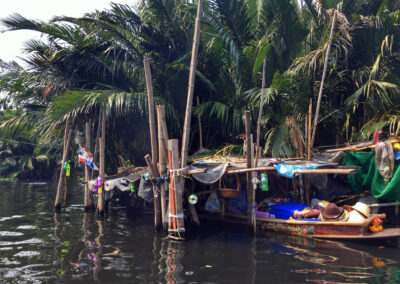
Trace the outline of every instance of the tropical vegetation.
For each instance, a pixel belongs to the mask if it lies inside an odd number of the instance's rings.
[[[368,139],[376,130],[383,130],[386,136],[400,133],[400,2],[383,0],[205,0],[201,27],[201,38],[194,96],[199,98],[200,105],[195,105],[194,118],[201,117],[204,141],[206,148],[215,148],[227,143],[239,143],[238,136],[244,131],[243,112],[247,109],[251,110],[255,130],[261,92],[262,62],[267,58],[265,104],[263,108],[261,142],[267,156],[289,157],[301,154],[305,145],[305,122],[310,100],[316,105],[333,16],[337,14],[324,87],[315,146],[334,145]],[[73,128],[82,132],[85,122],[90,121],[96,134],[103,101],[107,108],[107,167],[109,172],[115,170],[118,154],[136,164],[142,164],[144,155],[149,152],[149,136],[147,116],[147,97],[143,66],[143,58],[150,58],[155,102],[166,106],[169,137],[181,138],[197,2],[178,0],[143,0],[138,4],[132,0],[132,6],[113,3],[108,9],[91,13],[80,18],[56,17],[48,22],[37,21],[15,14],[1,20],[3,31],[32,30],[41,33],[41,40],[26,40],[24,65],[1,61],[0,91],[3,95],[0,117],[1,122],[0,139],[9,150],[0,150],[0,173],[10,162],[14,150],[7,139],[19,142],[28,141],[34,145],[24,153],[35,159],[60,159],[63,131],[67,116],[73,120]],[[199,148],[197,120],[192,121],[191,153]],[[27,167],[28,163],[21,161],[20,166]],[[14,160],[13,167],[17,167],[19,160]]]

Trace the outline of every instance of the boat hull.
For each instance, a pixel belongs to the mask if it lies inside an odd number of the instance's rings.
[[[368,218],[364,223],[334,222],[326,222],[306,221],[286,220],[262,218],[257,218],[257,227],[262,230],[271,231],[287,234],[313,238],[340,239],[374,239],[393,238],[400,237],[400,228],[388,228],[376,233],[371,233],[368,229],[369,222]]]

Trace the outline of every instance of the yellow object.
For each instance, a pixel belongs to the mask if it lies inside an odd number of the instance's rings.
[[[400,150],[400,143],[397,142],[393,144],[393,149],[396,150]]]
[[[103,189],[101,188],[103,187],[99,187],[98,190],[98,194],[102,194]]]
[[[369,227],[369,230],[372,232],[378,232],[382,230],[383,228],[382,224],[381,223],[378,219],[374,219],[371,223]]]
[[[382,258],[380,258],[372,257],[372,262],[373,266],[378,267],[383,267],[385,264]]]

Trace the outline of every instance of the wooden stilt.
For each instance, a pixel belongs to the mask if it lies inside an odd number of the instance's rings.
[[[89,168],[86,164],[85,167],[85,191],[84,200],[85,212],[90,211],[94,209],[93,201],[91,197],[90,190],[88,182],[89,182]],[[90,146],[91,142],[90,140],[91,134],[91,130],[90,123],[86,121],[85,128],[85,150],[89,152],[90,152]]]
[[[167,145],[168,137],[164,137],[166,132],[164,129],[165,117],[165,105],[157,105],[156,108],[157,113],[158,131],[159,163],[158,164],[160,177],[166,175],[167,169],[168,158],[167,154],[168,150]],[[161,195],[160,193],[161,199],[161,218],[164,228],[168,221],[166,217],[167,213],[166,208],[167,208],[166,197],[166,183],[161,183],[160,187]]]
[[[316,128],[318,123],[319,113],[322,95],[326,76],[328,61],[329,63],[329,54],[330,52],[333,35],[336,22],[337,15],[337,11],[335,10],[334,12],[330,34],[327,50],[326,52],[324,65],[323,72],[321,80],[320,88],[317,102],[315,115],[314,120],[313,129],[310,148],[314,147],[313,146],[316,134]]]
[[[98,202],[97,207],[99,216],[100,215],[104,215],[104,209],[105,205],[104,198],[104,188],[105,168],[105,145],[106,125],[106,104],[104,101],[102,108],[103,108],[102,113],[102,121],[101,130],[102,128],[101,138],[99,139],[100,153],[100,174],[103,180],[103,188],[102,192],[98,194]]]
[[[253,229],[253,222],[255,218],[254,216],[253,218],[253,212],[254,210],[254,215],[255,217],[254,202],[253,198],[254,190],[252,184],[251,177],[251,173],[247,172],[246,174],[247,178],[247,206],[248,224],[249,228]],[[251,152],[252,154],[251,146],[252,148],[251,134],[250,117],[250,113],[247,109],[245,112],[245,123],[246,145],[246,156],[247,168],[251,168],[252,166],[252,159]]]
[[[68,117],[66,124],[66,128],[64,134],[64,140],[66,140],[65,146],[64,148],[62,161],[58,183],[56,198],[54,204],[56,212],[57,211],[61,209],[62,199],[63,195],[62,192],[63,185],[62,187],[63,182],[63,178],[65,173],[64,165],[66,161],[67,157],[68,150],[72,139],[72,131],[70,130],[69,119]]]
[[[154,201],[153,199],[154,205],[154,221],[155,229],[158,230],[160,229],[162,223],[161,214],[160,192],[160,187],[153,185],[153,191]],[[159,177],[159,174],[156,166],[152,161],[150,155],[145,155],[145,160],[150,170],[153,177]]]
[[[171,212],[172,218],[176,220],[176,229],[169,229],[170,235],[175,238],[184,238],[185,227],[184,224],[183,199],[183,188],[182,184],[183,178],[177,173],[172,170],[179,169],[179,160],[178,139],[172,139],[168,141],[168,147],[170,163],[172,174],[172,191],[174,194],[174,198],[170,202],[170,207],[173,208],[175,207],[175,211]],[[172,204],[173,201],[176,204]]]
[[[102,119],[102,113],[100,113],[99,118],[98,125],[96,133],[95,143],[94,147],[93,156],[94,161],[99,161],[99,140],[101,131]],[[92,170],[91,173],[91,178],[93,178],[94,172],[94,170]]]
[[[158,152],[157,145],[157,140],[155,124],[154,109],[154,102],[153,95],[152,80],[149,59],[147,58],[143,60],[145,72],[146,84],[148,96],[148,102],[149,124],[150,132],[151,148],[152,164],[157,165]],[[156,229],[160,228],[162,218],[161,213],[161,207],[160,194],[158,194],[158,190],[153,185],[154,203],[154,207],[155,221],[154,219]],[[158,176],[158,171],[156,171],[156,175],[152,174],[155,176]]]

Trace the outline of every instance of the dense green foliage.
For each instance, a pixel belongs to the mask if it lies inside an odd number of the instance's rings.
[[[195,107],[195,117],[201,115],[206,148],[214,148],[224,143],[240,143],[235,137],[244,131],[243,110],[251,109],[254,129],[259,106],[262,60],[267,57],[267,90],[262,122],[263,143],[266,155],[279,156],[296,156],[304,145],[304,125],[310,99],[316,104],[333,12],[338,11],[321,108],[315,146],[367,139],[377,130],[384,130],[384,135],[400,132],[400,2],[383,0],[298,0],[207,0],[205,4],[201,29],[201,39],[196,77],[195,96],[199,97],[200,105]],[[69,115],[73,118],[74,128],[83,130],[84,123],[90,119],[96,131],[102,102],[107,101],[107,158],[111,167],[115,167],[118,153],[137,164],[141,162],[145,153],[149,152],[146,91],[144,79],[143,58],[150,57],[156,104],[166,105],[170,137],[181,138],[193,34],[196,5],[183,0],[145,0],[137,8],[113,3],[109,9],[88,14],[81,18],[57,17],[49,22],[37,22],[16,14],[2,20],[3,30],[10,31],[25,29],[37,31],[42,34],[43,41],[31,40],[25,43],[27,69],[12,63],[1,62],[0,91],[4,92],[9,103],[4,105],[17,113],[2,120],[0,137],[25,137],[51,148],[60,145],[65,121]],[[193,120],[191,151],[198,149],[198,132],[197,121]],[[48,149],[35,149],[37,154],[48,154]]]

